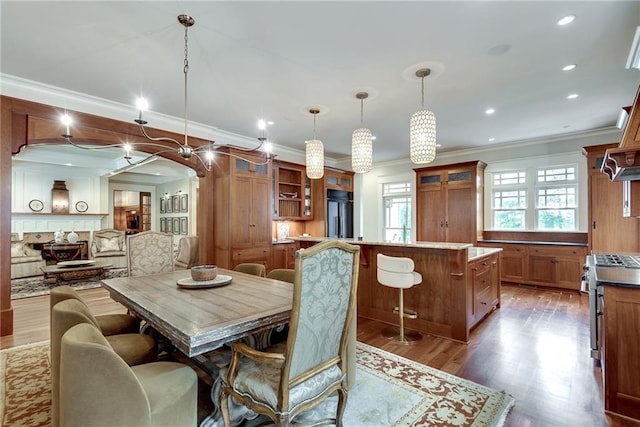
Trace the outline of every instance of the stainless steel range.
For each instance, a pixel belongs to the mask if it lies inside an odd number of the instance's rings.
[[[604,300],[601,290],[602,285],[640,287],[640,254],[623,254],[595,253],[587,256],[582,279],[581,291],[589,293],[590,332],[591,357],[599,360],[601,347],[601,320],[604,310]]]
[[[595,254],[591,255],[595,258],[595,265],[598,267],[613,267],[636,268],[640,269],[640,256],[636,255],[626,254]]]

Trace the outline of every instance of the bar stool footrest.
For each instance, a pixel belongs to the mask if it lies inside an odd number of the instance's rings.
[[[399,344],[405,345],[409,345],[421,339],[422,335],[417,332],[404,329],[404,339],[401,338],[399,328],[391,326],[386,328],[382,331],[382,335],[386,338],[390,340],[395,341]]]
[[[404,312],[404,316],[403,317],[411,319],[416,319],[418,318],[418,314],[416,311],[410,310],[406,310],[405,308]],[[399,307],[396,306],[393,310],[394,315],[395,314],[399,314]]]

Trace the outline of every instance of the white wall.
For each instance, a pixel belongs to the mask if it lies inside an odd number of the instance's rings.
[[[53,232],[61,228],[64,232],[97,230],[101,228],[102,221],[107,211],[100,197],[104,194],[102,179],[98,176],[89,174],[87,169],[74,168],[63,166],[25,164],[18,162],[12,168],[12,209],[11,230],[18,233],[31,232]],[[69,194],[69,213],[77,213],[75,206],[78,201],[85,201],[89,207],[84,215],[51,215],[52,199],[51,192],[54,180],[65,181]],[[29,201],[37,199],[43,202],[44,207],[40,213],[48,215],[39,215],[29,210]]]
[[[540,166],[557,164],[569,160],[576,160],[579,165],[579,231],[587,233],[587,180],[586,159],[582,155],[582,147],[602,144],[620,141],[622,133],[619,129],[614,128],[607,130],[546,140],[526,141],[514,144],[494,146],[481,149],[460,151],[455,153],[441,153],[430,166],[478,160],[487,163],[487,172],[497,168],[512,165],[533,164]],[[362,235],[365,240],[383,240],[383,229],[382,184],[387,182],[408,181],[415,182],[415,173],[413,169],[423,165],[415,165],[408,160],[389,162],[382,164],[375,164],[372,171],[355,180],[354,200],[362,201],[360,204],[355,203],[354,228],[356,235]],[[415,189],[414,187],[412,224],[414,224],[412,239],[415,242]],[[349,169],[348,160],[336,166]],[[485,191],[485,206],[490,204]]]

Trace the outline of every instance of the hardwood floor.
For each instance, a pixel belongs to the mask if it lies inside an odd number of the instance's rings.
[[[502,307],[487,318],[472,334],[469,345],[431,336],[424,336],[420,342],[407,346],[398,345],[380,336],[385,324],[361,318],[358,323],[358,340],[441,370],[511,394],[517,401],[507,420],[506,426],[628,426],[640,424],[612,418],[604,414],[602,395],[601,371],[589,356],[588,297],[577,292],[512,286],[502,286]],[[15,332],[13,336],[0,338],[0,349],[49,339],[48,296],[13,300]],[[95,315],[126,311],[122,306],[112,301],[102,288],[79,291]]]

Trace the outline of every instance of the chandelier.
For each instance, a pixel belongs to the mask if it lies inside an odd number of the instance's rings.
[[[436,119],[434,113],[428,110],[424,109],[424,78],[432,73],[429,68],[423,68],[416,71],[416,76],[421,78],[422,90],[421,110],[415,112],[410,119],[410,158],[413,163],[420,164],[430,163],[435,159],[436,151]]]
[[[316,139],[316,116],[320,111],[317,109],[310,109],[309,111],[313,116],[313,121],[314,125],[313,130],[313,139],[305,142],[306,146],[306,174],[309,179],[319,179],[323,177],[324,171],[324,152],[323,143],[319,140]]]
[[[363,126],[360,128],[355,130],[352,135],[352,168],[355,173],[366,173],[370,171],[372,167],[372,156],[373,152],[372,143],[373,139],[371,131]],[[355,97],[360,100],[361,106],[361,126],[363,123],[363,100],[368,97],[368,92],[358,92]]]
[[[142,114],[148,107],[147,101],[142,97],[137,100],[138,118],[134,120],[137,124],[141,133],[149,142],[122,143],[98,146],[88,146],[79,144],[73,141],[70,131],[71,117],[65,113],[62,118],[62,122],[65,126],[65,132],[62,136],[67,142],[75,147],[85,149],[105,149],[119,147],[125,150],[124,158],[131,165],[139,165],[163,153],[176,152],[181,157],[186,160],[193,158],[197,159],[207,171],[211,170],[213,159],[217,153],[238,158],[257,165],[262,165],[267,163],[275,157],[271,152],[271,146],[264,134],[266,122],[260,120],[258,125],[262,132],[259,138],[259,145],[252,148],[224,145],[214,145],[213,141],[208,144],[195,147],[188,144],[188,73],[189,69],[188,50],[188,29],[195,24],[194,18],[185,14],[180,14],[177,18],[179,22],[184,28],[184,65],[183,69],[184,79],[184,103],[183,107],[184,115],[184,136],[182,142],[170,137],[153,137],[149,135],[145,127],[148,122],[143,119]],[[256,152],[266,152],[265,160],[261,162],[252,160],[227,151],[217,151],[222,147],[232,147],[236,150],[249,153]],[[138,146],[151,146],[161,149],[140,160],[132,162],[131,151]]]

